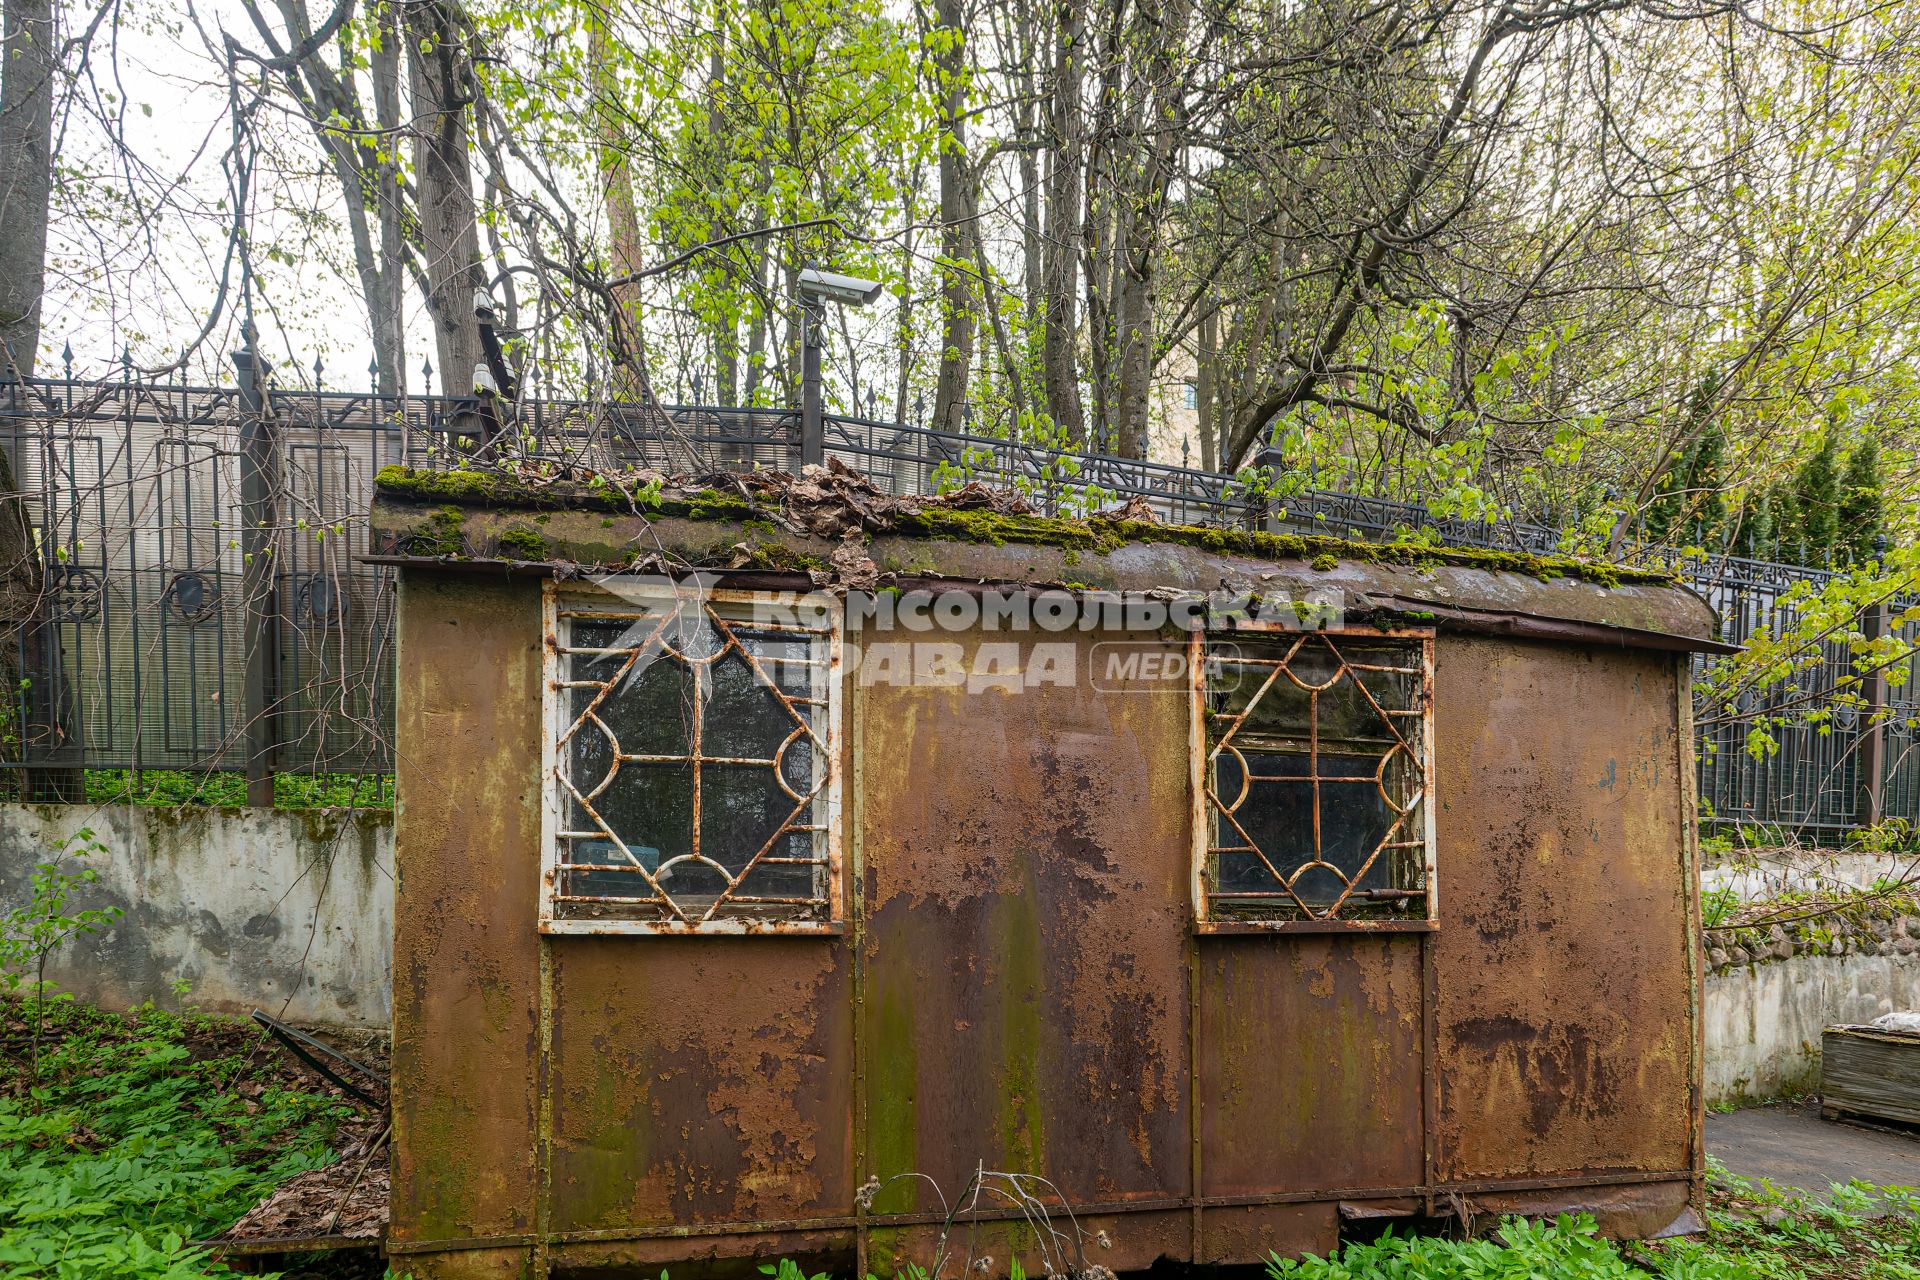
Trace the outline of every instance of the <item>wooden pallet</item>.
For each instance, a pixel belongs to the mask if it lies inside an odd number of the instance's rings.
[[[1821,1111],[1827,1119],[1853,1118],[1920,1126],[1920,1035],[1886,1031],[1864,1026],[1835,1026],[1823,1031]]]

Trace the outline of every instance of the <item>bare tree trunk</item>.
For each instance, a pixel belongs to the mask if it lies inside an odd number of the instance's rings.
[[[402,194],[393,142],[399,123],[399,31],[392,7],[382,6],[371,11],[379,36],[365,51],[375,93],[374,119],[382,131],[378,137],[370,133],[357,82],[360,51],[355,50],[353,27],[343,26],[329,43],[312,43],[313,29],[305,0],[275,0],[285,32],[285,49],[256,0],[242,0],[242,7],[274,57],[288,93],[299,106],[328,160],[343,197],[356,272],[374,349],[376,390],[385,395],[397,394],[404,381],[403,293],[406,267]]]
[[[380,237],[379,297],[370,301],[379,393],[389,396],[400,395],[406,385],[406,357],[403,318],[406,271],[406,214],[400,180],[397,149],[401,116],[401,31],[395,7],[386,3],[374,12],[380,35],[379,48],[370,51],[376,123],[381,133],[374,188]]]
[[[0,15],[0,382],[34,374],[40,337],[52,171],[51,152],[56,33],[50,0],[5,0]],[[45,619],[46,570],[10,453],[0,448],[0,678],[6,679],[5,724],[0,726],[0,755],[27,761],[51,758],[61,763],[29,770],[24,777],[23,798],[52,801],[84,800],[84,777],[76,761],[81,744],[67,732],[70,719],[58,625]]]
[[[1081,182],[1083,43],[1086,36],[1083,6],[1071,0],[1058,5],[1048,122],[1049,148],[1045,200],[1046,229],[1040,290],[1043,297],[1042,369],[1049,414],[1074,442],[1085,442],[1086,430],[1078,380],[1077,339],[1078,254],[1080,249],[1082,190]]]
[[[1218,470],[1218,420],[1220,416],[1215,402],[1218,352],[1218,314],[1211,306],[1203,303],[1204,308],[1198,325],[1198,349],[1196,363],[1196,387],[1197,433],[1199,437],[1201,470],[1210,471]]]
[[[56,29],[50,0],[5,0],[0,12],[0,189],[0,347],[0,377],[16,369],[21,376],[30,376],[35,366],[40,333],[51,181],[52,111]]]
[[[965,41],[960,35],[936,56],[934,70],[941,119],[939,161],[941,236],[942,347],[939,364],[933,423],[936,429],[959,433],[964,427],[964,414],[975,343],[975,302],[969,257],[972,172],[965,151]],[[963,18],[960,0],[936,0],[936,21],[941,28],[960,34]]]
[[[749,323],[746,353],[746,368],[742,404],[755,405],[765,376],[769,341],[769,319],[764,304],[755,307]],[[758,300],[766,299],[772,248],[772,236],[758,236],[752,242],[752,297]]]
[[[629,144],[619,105],[620,86],[615,75],[612,37],[605,14],[591,4],[587,9],[589,29],[589,58],[596,81],[593,108],[593,133],[602,209],[607,219],[611,272],[615,277],[626,277],[643,267],[645,252],[639,215],[634,196],[628,152]],[[614,286],[613,342],[617,365],[614,378],[614,398],[633,401],[644,376],[638,283]]]
[[[722,108],[726,73],[725,44],[728,28],[724,4],[717,13],[712,48],[709,55],[708,109],[707,126],[710,143],[717,157],[723,160],[731,152],[725,141],[729,126]],[[739,402],[740,357],[737,319],[730,315],[724,315],[713,322],[712,335],[715,380],[714,403],[723,406],[731,406]]]
[[[414,150],[421,246],[426,262],[428,312],[432,315],[444,389],[451,395],[469,395],[475,385],[474,374],[483,357],[473,305],[475,292],[481,285],[480,256],[466,114],[473,95],[471,72],[448,0],[414,0],[406,8],[412,98],[415,118]]]
[[[910,218],[902,238],[902,288],[899,306],[896,313],[896,340],[897,360],[893,415],[893,422],[906,423],[908,416],[908,401],[913,362],[915,267],[918,241]],[[905,191],[916,192],[921,189],[923,166],[916,158],[903,174]]]

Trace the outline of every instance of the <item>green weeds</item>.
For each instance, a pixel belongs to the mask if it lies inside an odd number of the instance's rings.
[[[1920,1199],[1911,1188],[1879,1188],[1860,1183],[1834,1187],[1825,1203],[1733,1176],[1710,1158],[1711,1198],[1704,1235],[1663,1241],[1615,1244],[1600,1237],[1590,1216],[1562,1215],[1550,1223],[1507,1219],[1489,1239],[1455,1240],[1388,1234],[1372,1243],[1346,1245],[1329,1257],[1271,1261],[1267,1271],[1272,1280],[1920,1280]]]
[[[247,1027],[146,1009],[126,1019],[104,1014],[63,999],[0,1002],[0,1259],[0,1273],[21,1280],[191,1280],[231,1274],[190,1243],[221,1232],[279,1181],[328,1162],[330,1137],[352,1109],[338,1099],[299,1092],[279,1084],[278,1063]],[[29,1025],[44,1015],[49,1031],[34,1074],[13,1050]]]
[[[159,806],[239,807],[247,804],[245,774],[233,771],[142,770],[136,775],[132,770],[86,770],[86,800],[93,804],[124,803]],[[390,809],[393,804],[393,780],[389,774],[304,774],[284,773],[275,775],[275,807],[293,809],[339,807]]]

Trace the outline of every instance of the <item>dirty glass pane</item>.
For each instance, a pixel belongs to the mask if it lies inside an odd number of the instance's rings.
[[[738,652],[730,652],[709,668],[711,681],[704,719],[703,755],[722,758],[772,759],[775,750],[799,725],[795,717]]]
[[[1366,636],[1237,633],[1209,639],[1206,684],[1208,760],[1205,778],[1211,830],[1205,879],[1211,919],[1421,915],[1423,882],[1424,650],[1420,642]]]
[[[692,852],[692,773],[690,765],[623,762],[612,783],[591,802],[601,821],[644,862],[653,863]],[[632,886],[636,892],[645,890],[644,884]]]
[[[825,633],[753,624],[691,599],[636,618],[572,615],[564,647],[567,719],[555,766],[559,776],[585,795],[579,800],[562,791],[565,824],[554,896],[558,914],[685,923],[724,918],[820,918],[826,905],[823,753],[818,736],[823,720]]]
[[[1321,831],[1317,860],[1331,866],[1299,868],[1315,860],[1314,810],[1311,757],[1304,753],[1246,753],[1246,768],[1253,776],[1233,816],[1254,845],[1266,852],[1282,873],[1294,877],[1294,893],[1315,903],[1333,903],[1350,881],[1362,889],[1391,888],[1389,859],[1379,858],[1362,874],[1369,857],[1387,837],[1395,816],[1372,781],[1380,758],[1324,755],[1319,758]],[[1251,853],[1220,854],[1219,885],[1225,891],[1280,892],[1280,886],[1258,855]],[[1218,765],[1224,779],[1215,789],[1231,803],[1241,784],[1238,761],[1224,755]],[[1230,825],[1224,834],[1236,837],[1216,841],[1222,845],[1242,843]],[[1274,858],[1277,851],[1289,851],[1284,858]]]
[[[1391,732],[1381,712],[1391,707],[1408,705],[1409,688],[1390,688],[1391,676],[1352,671],[1320,636],[1299,641],[1234,638],[1229,655],[1210,655],[1210,691],[1214,711],[1227,716],[1245,716],[1242,732],[1281,738],[1307,739],[1312,719],[1317,721],[1324,740],[1391,742]],[[1352,654],[1353,661],[1373,664],[1383,657],[1378,652]]]

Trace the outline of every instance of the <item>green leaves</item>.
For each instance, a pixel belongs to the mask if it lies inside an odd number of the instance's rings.
[[[1562,1214],[1549,1223],[1517,1218],[1504,1220],[1494,1239],[1460,1241],[1389,1234],[1373,1244],[1348,1244],[1328,1258],[1272,1259],[1267,1268],[1271,1280],[1648,1280],[1650,1274],[1685,1280],[1754,1280],[1755,1272],[1731,1260],[1688,1259],[1684,1270],[1651,1273],[1627,1261],[1613,1244],[1599,1236],[1592,1216]]]
[[[274,1183],[327,1162],[326,1138],[346,1109],[331,1099],[303,1095],[251,1077],[259,1068],[239,1056],[194,1057],[185,1046],[186,1022],[159,1011],[145,1011],[129,1022],[66,1003],[48,1009],[57,1033],[40,1066],[41,1083],[27,1096],[0,1093],[0,1272],[16,1280],[194,1280],[231,1274],[186,1241],[206,1238],[227,1227]]]

